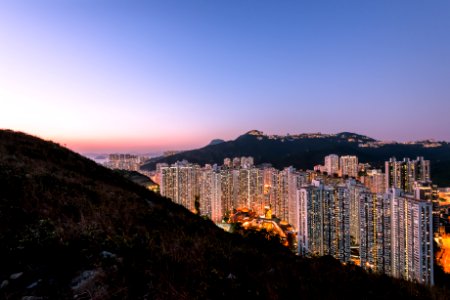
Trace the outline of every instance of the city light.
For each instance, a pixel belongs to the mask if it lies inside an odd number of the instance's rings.
[[[162,163],[157,165],[154,176],[159,178],[161,194],[193,211],[197,196],[202,215],[217,223],[239,223],[246,230],[265,230],[279,237],[283,244],[291,247],[295,244],[295,252],[300,255],[330,255],[344,263],[352,262],[372,271],[433,285],[433,254],[432,241],[439,227],[439,211],[437,187],[431,184],[429,161],[420,157],[414,160],[406,159],[398,161],[393,158],[385,163],[385,172],[372,168],[366,163],[360,163],[356,156],[330,155],[324,158],[325,166],[318,166],[316,171],[299,171],[291,167],[280,170],[266,166],[255,166],[253,157],[225,158],[223,165],[208,165],[202,166],[184,161],[170,165]],[[288,242],[290,235],[294,241]],[[419,260],[414,259],[419,254]]]

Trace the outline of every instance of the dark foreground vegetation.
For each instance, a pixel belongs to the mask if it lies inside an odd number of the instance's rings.
[[[430,288],[416,284],[368,273],[355,266],[344,266],[330,257],[309,259],[297,257],[276,242],[264,240],[258,235],[250,234],[245,238],[239,235],[226,233],[208,221],[122,177],[60,146],[20,133],[0,130],[0,299],[20,299],[25,296],[35,296],[44,299],[146,299],[333,299],[349,298],[370,299],[449,299],[450,295],[443,287]]]

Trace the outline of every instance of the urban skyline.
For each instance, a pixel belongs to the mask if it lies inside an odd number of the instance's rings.
[[[64,144],[79,152],[143,151],[198,148],[214,138],[233,139],[243,132],[256,129],[275,134],[310,132],[334,133],[348,130],[382,140],[450,140],[449,95],[450,59],[450,5],[448,1],[347,1],[343,4],[332,1],[299,2],[243,1],[212,2],[196,1],[68,1],[44,0],[40,1],[3,1],[0,5],[0,76],[0,127],[23,131]]]
[[[208,218],[226,230],[225,222],[235,223],[238,218],[243,227],[254,226],[279,232],[288,247],[300,255],[330,255],[345,263],[352,263],[373,271],[430,285],[434,283],[434,265],[433,238],[442,228],[439,215],[445,211],[439,206],[438,187],[431,182],[430,162],[422,157],[413,160],[406,158],[402,161],[397,161],[393,158],[386,162],[384,171],[373,169],[366,163],[359,163],[356,156],[330,154],[324,158],[324,165],[315,166],[315,170],[299,171],[290,166],[280,170],[269,165],[255,166],[253,157],[224,158],[223,165],[214,164],[202,166],[184,161],[169,165],[165,163],[159,163],[153,172],[140,171],[150,176],[159,185],[161,194],[191,211]],[[293,236],[293,246],[284,240],[289,235]],[[283,233],[281,225],[287,225],[288,232]]]
[[[213,298],[217,295],[227,298],[277,298],[304,297],[314,299],[344,298],[368,295],[377,298],[448,298],[446,286],[450,264],[450,187],[434,181],[441,165],[433,163],[429,156],[417,156],[411,153],[400,161],[391,156],[375,164],[363,155],[342,151],[321,152],[309,167],[288,167],[289,161],[274,165],[278,157],[271,157],[268,163],[260,163],[258,157],[233,154],[207,161],[172,159],[145,169],[147,157],[133,154],[111,154],[103,167],[65,148],[23,133],[1,130],[2,216],[2,253],[1,292],[6,298],[18,295],[23,298],[55,296],[59,299],[86,298],[144,298],[152,294],[159,298]],[[268,139],[278,144],[294,143],[297,135],[286,138],[263,137],[257,132],[252,132],[253,136],[243,136],[241,141]],[[356,142],[367,141],[363,146],[380,147],[371,140],[356,137]],[[173,293],[167,294],[167,284],[173,284]],[[346,139],[355,140],[355,136],[347,135]],[[328,174],[326,169],[332,169],[335,174]],[[389,153],[398,157],[395,150]]]

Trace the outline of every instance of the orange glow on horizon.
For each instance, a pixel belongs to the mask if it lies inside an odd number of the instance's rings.
[[[123,138],[87,138],[83,139],[53,138],[49,139],[76,152],[83,153],[89,152],[100,153],[125,152],[147,152],[173,150],[186,150],[200,147],[199,145],[195,145],[187,138],[183,139],[181,138],[159,139],[141,138],[135,137]]]
[[[108,132],[103,132],[93,131],[86,134],[72,132],[65,135],[56,133],[46,133],[39,130],[35,131],[25,130],[21,128],[11,128],[3,128],[25,133],[45,140],[52,141],[79,153],[113,153],[117,152],[126,153],[143,153],[169,151],[172,150],[181,151],[200,148],[205,146],[213,139],[207,135],[195,133],[188,135],[182,132],[178,134],[167,133],[151,134],[146,134],[142,132],[136,133],[132,131],[128,133],[119,132],[115,134]]]

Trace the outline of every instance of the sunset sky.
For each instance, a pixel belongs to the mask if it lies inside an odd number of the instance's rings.
[[[314,132],[335,133],[349,130],[379,139],[405,141],[431,138],[450,141],[450,0],[306,1],[251,1],[163,0],[159,1],[115,0],[6,0],[0,2],[0,127],[23,131],[65,144],[70,148],[82,152],[142,152],[194,148],[205,145],[213,138],[232,139],[251,129],[258,129],[271,134]]]

